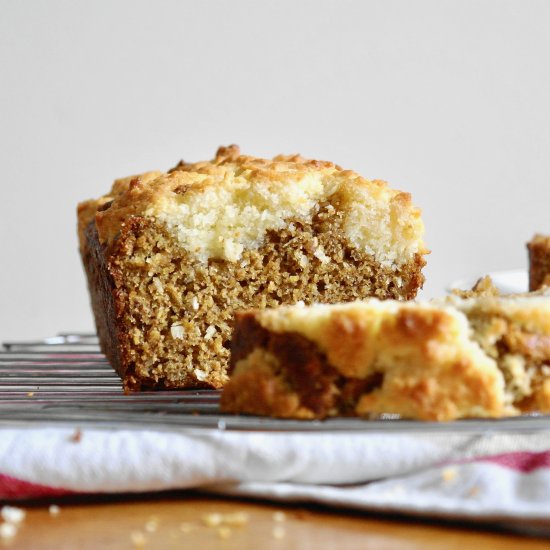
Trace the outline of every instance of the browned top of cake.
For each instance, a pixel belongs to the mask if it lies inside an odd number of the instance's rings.
[[[144,185],[160,176],[162,172],[154,171],[142,174],[126,177],[115,180],[109,193],[98,198],[81,202],[78,206],[78,231],[80,250],[83,251],[86,246],[85,230],[91,221],[95,219],[98,209],[100,209],[118,197],[128,192],[131,183],[138,180]]]
[[[270,160],[241,155],[238,146],[221,147],[213,160],[194,163],[182,162],[166,173],[153,172],[116,181],[111,191],[100,199],[83,203],[79,208],[80,226],[86,227],[94,209],[102,206],[95,216],[100,242],[111,244],[123,225],[132,215],[153,218],[174,235],[182,247],[203,262],[213,257],[236,262],[246,250],[260,247],[266,231],[281,229],[288,219],[310,219],[320,202],[330,199],[333,208],[345,213],[344,229],[351,246],[369,253],[385,266],[400,265],[410,261],[415,255],[428,253],[422,239],[424,229],[419,210],[413,206],[409,194],[393,190],[383,181],[365,179],[356,173],[329,162],[306,159],[298,155],[277,156]]]
[[[531,240],[528,244],[529,245],[541,245],[549,248],[550,250],[550,235],[536,234]]]

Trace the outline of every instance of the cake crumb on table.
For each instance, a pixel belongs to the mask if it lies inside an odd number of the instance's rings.
[[[218,513],[209,513],[211,514],[207,514],[202,517],[202,522],[208,527],[216,527],[222,524],[222,515]]]
[[[274,512],[272,517],[273,521],[278,522],[284,522],[286,519],[286,514],[282,511],[277,511],[275,512]]]
[[[249,521],[249,515],[244,512],[235,512],[233,513],[224,514],[218,513],[213,513],[207,514],[202,517],[202,522],[208,527],[217,527],[222,526],[240,527],[246,525]]]
[[[156,519],[151,518],[146,522],[144,527],[145,531],[149,533],[153,533],[157,531],[158,527],[158,520]]]
[[[49,506],[49,514],[52,516],[57,516],[59,515],[61,510],[59,506],[54,504],[53,504]]]
[[[131,533],[130,537],[134,547],[142,547],[146,545],[147,541],[147,540],[144,534],[140,531],[135,531]]]
[[[273,538],[279,540],[284,538],[286,534],[284,527],[280,526],[275,526],[272,531],[272,534]]]
[[[16,524],[5,522],[7,523],[4,523],[0,524],[0,540],[6,540],[14,538],[17,533],[17,528]]]
[[[232,526],[234,527],[238,527],[246,525],[249,521],[249,515],[244,512],[236,512],[233,513],[222,515],[222,522],[226,525]]]
[[[11,506],[3,506],[0,510],[0,515],[3,520],[8,523],[15,524],[19,524],[25,519],[26,513],[23,509]]]
[[[219,538],[223,539],[227,539],[231,537],[232,532],[230,528],[225,526],[221,526],[223,527],[219,527],[217,531]]]

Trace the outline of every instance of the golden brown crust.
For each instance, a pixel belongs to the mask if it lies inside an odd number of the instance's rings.
[[[147,208],[161,197],[184,188],[189,192],[199,192],[206,187],[213,185],[224,185],[228,168],[234,173],[247,173],[250,178],[282,183],[286,183],[289,169],[298,174],[304,174],[312,170],[336,170],[336,165],[328,162],[305,159],[299,155],[280,155],[271,160],[241,155],[239,147],[235,145],[218,148],[215,158],[211,161],[204,161],[189,163],[182,161],[175,167],[165,174],[159,173],[157,178],[144,180],[140,175],[116,181],[126,183],[125,187],[118,186],[117,203],[111,208],[97,217],[98,231],[102,242],[110,242],[117,234],[122,223],[131,216],[143,214]]]
[[[190,252],[200,255],[204,260],[211,258],[239,259],[243,249],[260,246],[266,230],[280,228],[283,220],[290,217],[309,219],[316,203],[330,199],[335,206],[347,214],[348,221],[345,227],[351,243],[362,251],[377,255],[377,260],[391,264],[407,263],[414,254],[424,255],[428,252],[422,240],[423,226],[419,210],[413,206],[410,194],[394,190],[381,180],[370,181],[349,170],[344,170],[330,162],[305,159],[298,155],[278,156],[270,160],[241,155],[237,146],[221,147],[213,160],[194,163],[181,162],[166,173],[152,172],[116,181],[111,191],[99,199],[82,203],[79,208],[79,228],[87,227],[96,208],[108,203],[108,207],[96,212],[95,217],[100,242],[111,246],[125,222],[134,216],[155,218],[168,226],[180,240],[180,244]],[[252,234],[246,234],[250,225],[257,226]],[[218,212],[210,221],[208,212]]]
[[[160,176],[160,172],[153,171],[138,175],[131,176],[115,180],[109,193],[96,199],[92,199],[79,203],[77,209],[78,233],[80,250],[82,254],[85,251],[87,239],[85,233],[90,223],[95,221],[97,213],[102,211],[106,205],[110,205],[114,199],[126,193],[129,188],[131,183],[138,180],[145,183],[153,180]]]

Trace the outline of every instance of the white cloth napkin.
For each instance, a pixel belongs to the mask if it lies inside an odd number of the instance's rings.
[[[203,430],[150,431],[54,428],[2,428],[0,432],[0,499],[20,499],[76,493],[109,493],[157,491],[170,489],[201,488],[218,493],[291,501],[306,501],[364,510],[492,521],[531,519],[550,523],[550,432],[511,435],[499,433],[475,436],[463,434],[426,434],[418,435],[359,433],[268,433]]]

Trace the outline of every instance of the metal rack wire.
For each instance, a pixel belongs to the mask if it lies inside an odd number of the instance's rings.
[[[412,432],[466,432],[479,433],[503,431],[512,432],[530,432],[550,429],[550,416],[527,416],[495,420],[468,420],[446,423],[410,421],[389,416],[374,420],[351,418],[338,418],[321,421],[297,421],[222,414],[219,408],[219,392],[206,390],[196,391],[161,391],[124,394],[119,378],[100,352],[96,336],[92,334],[61,333],[56,336],[37,341],[23,342],[3,342],[4,351],[0,351],[0,426],[74,425],[109,428],[156,429],[200,428],[259,431],[350,431],[395,433]]]

